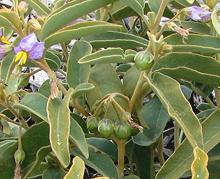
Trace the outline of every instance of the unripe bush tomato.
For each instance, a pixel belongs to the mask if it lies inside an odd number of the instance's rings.
[[[153,64],[153,57],[150,52],[146,51],[141,51],[136,54],[134,59],[136,67],[138,68],[136,69],[143,70],[141,71],[147,70],[151,68]]]
[[[107,118],[105,118],[103,119],[100,121],[99,120],[98,126],[98,130],[101,135],[102,136],[106,138],[108,138],[113,134],[114,130],[114,123],[112,122],[113,121]]]
[[[98,122],[97,118],[93,116],[89,116],[88,118],[87,116],[87,121],[86,122],[88,130],[93,133],[97,131],[98,127]]]
[[[114,130],[115,132],[115,136],[119,139],[127,139],[131,136],[132,132],[132,128],[129,124],[128,122],[122,121],[116,121]]]

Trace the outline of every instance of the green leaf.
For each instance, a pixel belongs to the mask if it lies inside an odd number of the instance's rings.
[[[191,28],[190,32],[199,33],[201,36],[201,34],[206,35],[208,34],[211,35],[211,29],[207,24],[199,22],[191,21],[181,21],[181,25],[184,29],[188,29]],[[192,35],[191,33],[190,35]]]
[[[124,88],[123,90],[126,96],[127,96],[131,97],[134,91],[138,80],[140,75],[140,71],[135,67],[137,66],[132,66],[125,74],[123,78],[123,84]]]
[[[147,47],[148,42],[147,40],[143,38],[132,34],[121,32],[113,31],[109,31],[111,32],[107,32],[89,36],[88,37],[84,37],[85,40],[89,41],[93,48],[102,48],[115,47],[119,47],[125,49],[134,49],[138,47]]]
[[[37,15],[42,15],[42,16],[44,15],[45,16],[49,14],[50,13],[50,9],[45,6],[40,0],[27,0],[27,2],[31,7],[33,9],[39,14]]]
[[[70,22],[87,14],[115,1],[117,0],[101,0],[103,1],[97,0],[86,0],[88,1],[83,1],[66,7],[66,8],[50,16],[46,21],[42,29],[42,39],[44,39],[54,32],[58,31],[57,30],[62,28],[62,27]]]
[[[58,98],[53,99],[50,97],[47,104],[47,112],[48,120],[50,127],[50,141],[53,152],[55,153],[61,164],[65,167],[69,166],[70,161],[69,144],[70,124],[70,115],[69,102],[73,93],[74,90],[70,88],[62,101]]]
[[[137,175],[142,179],[154,179],[155,174],[154,165],[153,167],[154,161],[154,150],[152,146],[148,147],[136,145],[134,147],[133,155],[133,159],[137,169]]]
[[[45,45],[46,47],[50,47],[52,45],[63,42],[67,42],[73,39],[77,39],[85,36],[97,34],[110,31],[120,31],[122,30],[122,26],[101,21],[87,21],[85,22],[80,22],[66,27],[57,32],[56,32],[45,38]]]
[[[186,171],[190,170],[191,163],[193,162],[193,149],[188,140],[185,140],[179,147],[175,152],[165,163],[159,171],[156,177],[156,179],[161,179],[180,178]],[[220,112],[219,110],[214,112],[202,123],[203,132],[204,144],[204,151],[207,152],[209,151],[219,143],[220,143],[220,124],[219,122]]]
[[[219,86],[220,84],[220,63],[213,58],[191,53],[170,53],[160,59],[154,66],[152,70],[152,71],[156,71],[167,75],[177,79],[185,79],[191,81],[198,82],[212,86]]]
[[[148,0],[148,4],[150,9],[155,12],[159,12],[158,11],[160,7],[160,3],[161,5],[162,0]]]
[[[22,26],[21,21],[18,20],[19,18],[17,14],[15,12],[8,9],[0,9],[0,19],[3,20],[3,24],[1,25],[6,25],[8,24],[5,24],[9,22],[11,27],[15,30],[17,31],[15,32],[21,33],[22,31]],[[4,20],[7,19],[7,22]]]
[[[44,96],[39,93],[32,93],[25,95],[23,99],[22,99],[20,103],[16,103],[14,106],[15,108],[24,110],[34,114],[42,119],[47,122],[48,122],[47,118],[47,114],[46,109],[47,101],[48,99]]]
[[[6,83],[7,81],[7,80],[11,74],[11,70],[14,63],[13,61],[14,57],[14,53],[10,52],[12,53],[7,54],[3,59],[1,62],[0,67],[0,77],[3,81],[4,79]]]
[[[219,14],[219,10],[217,9],[215,9],[212,13],[211,17],[212,21],[212,23],[215,29],[219,36],[220,34],[220,27]]]
[[[99,138],[91,137],[86,139],[88,140],[87,141],[89,145],[93,146],[93,148],[95,148],[99,151],[106,154],[112,158],[116,163],[117,159],[117,146],[112,142],[107,139],[103,138]]]
[[[73,94],[73,98],[74,96],[75,98],[86,93],[91,90],[95,88],[95,86],[93,84],[89,83],[82,83],[77,86],[76,87]]]
[[[22,147],[25,153],[25,158],[21,165],[23,170],[25,170],[31,163],[35,161],[37,156],[36,155],[37,153],[41,148],[49,145],[49,127],[47,123],[43,122],[38,124],[37,124],[28,129],[22,137]]]
[[[200,123],[198,119],[194,113],[193,112],[191,107],[189,103],[185,98],[182,92],[181,91],[180,85],[178,82],[171,78],[167,76],[160,73],[154,73],[152,77],[152,80],[149,80],[151,86],[154,91],[160,99],[163,104],[172,118],[176,120],[183,130],[187,138],[190,142],[193,147],[198,146],[202,147],[203,145],[202,128]]]
[[[88,145],[86,141],[85,135],[82,129],[78,123],[72,118],[71,117],[70,133],[70,139],[74,141],[74,142],[85,157],[88,158],[89,156]]]
[[[90,70],[90,66],[88,65],[80,65],[78,62],[79,59],[87,55],[91,54],[92,50],[92,48],[90,44],[88,42],[84,41],[77,41],[74,45],[70,53],[70,55],[67,64],[67,81],[69,86],[74,88],[81,83],[88,82]]]
[[[36,156],[36,158],[34,162],[32,163],[30,168],[28,168],[27,172],[23,171],[23,178],[25,179],[32,175],[34,172],[34,171],[38,170],[41,165],[41,162],[43,162],[47,154],[51,152],[51,147],[49,146],[45,146],[41,148],[40,148],[37,153]]]
[[[208,162],[208,155],[201,149],[197,147],[193,149],[194,156],[194,160],[191,166],[192,174],[192,179],[208,179],[209,177],[209,173],[207,168]]]
[[[120,79],[119,79],[115,70],[113,66],[109,64],[96,64],[91,70],[89,82],[93,84],[95,87],[93,90],[89,91],[86,95],[89,106],[92,107],[92,106],[96,101],[100,99],[106,95],[110,93],[119,92],[117,93],[122,93],[122,85]]]
[[[64,177],[64,179],[83,179],[84,175],[85,166],[84,162],[81,158],[76,156],[73,160],[72,163],[73,163],[69,171]]]
[[[120,48],[107,48],[109,49],[100,50],[92,54],[86,56],[82,58],[77,62],[80,64],[92,64],[109,63],[116,63],[123,62],[124,60],[123,50]]]
[[[144,15],[144,11],[145,1],[143,0],[131,0],[133,1],[129,0],[121,0],[121,2],[122,2],[128,6],[135,11],[138,15],[142,16]]]
[[[103,153],[97,152],[96,151],[94,148],[90,147],[89,150],[89,158],[87,159],[79,153],[76,149],[71,152],[76,156],[79,156],[85,163],[88,166],[92,168],[101,174],[101,175],[116,179],[118,179],[117,169],[116,168],[114,163],[110,158],[109,156]]]
[[[166,124],[170,118],[169,116],[163,107],[161,103],[157,97],[155,97],[152,99],[144,105],[141,111],[141,115],[140,119],[143,119],[140,121],[142,126],[148,126],[146,129],[145,127],[143,133],[140,133],[133,137],[133,142],[139,145],[144,146],[149,146],[157,141],[157,140],[161,135],[166,125]]]
[[[198,34],[200,35],[194,34],[192,34],[187,37],[188,38],[183,40],[183,38],[178,34],[174,34],[165,38],[165,40],[168,44],[172,45],[174,53],[175,52],[196,52],[205,54],[209,53],[213,54],[214,53],[219,53],[220,51],[220,38],[218,37],[213,36],[209,35],[204,35]]]
[[[51,166],[47,168],[44,172],[42,176],[42,179],[63,179],[63,177],[64,177],[66,173],[65,172],[61,167],[57,166]]]
[[[0,143],[0,170],[1,178],[5,178],[5,179],[9,178],[13,178],[14,174],[15,164],[14,158],[14,154],[17,149],[17,141],[13,140],[6,140],[1,142]]]

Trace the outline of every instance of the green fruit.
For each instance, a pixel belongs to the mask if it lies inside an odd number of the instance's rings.
[[[93,133],[97,131],[98,127],[98,123],[97,118],[93,116],[90,116],[88,117],[86,123],[87,121],[87,127],[89,131]]]
[[[141,71],[147,70],[151,68],[153,64],[153,57],[150,52],[146,51],[142,51],[140,52],[139,52],[136,54],[134,59],[136,67],[138,68],[136,69],[143,70]]]
[[[114,130],[114,122],[113,124],[112,120],[106,118],[102,120],[98,123],[98,130],[101,135],[102,136],[106,138],[108,138],[113,134]]]
[[[132,127],[129,125],[130,124],[124,121],[117,121],[115,124],[115,129],[114,127],[115,135],[118,139],[127,139],[131,136],[132,132]]]

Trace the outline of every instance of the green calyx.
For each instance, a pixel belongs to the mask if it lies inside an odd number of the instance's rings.
[[[102,136],[106,138],[108,138],[113,134],[114,130],[114,123],[112,122],[113,121],[107,118],[105,118],[101,120],[98,124],[98,130],[101,135]]]
[[[86,123],[88,130],[92,133],[96,132],[98,128],[98,122],[97,118],[93,116],[89,116],[87,119]]]
[[[117,121],[115,124],[115,129],[114,127],[115,135],[118,139],[122,139],[123,140],[127,139],[131,136],[132,132],[132,128],[129,124],[128,122],[122,121]]]
[[[153,64],[153,57],[151,53],[147,51],[141,51],[136,54],[134,59],[135,63],[135,64],[137,68],[138,69],[142,71],[147,70],[151,68]]]

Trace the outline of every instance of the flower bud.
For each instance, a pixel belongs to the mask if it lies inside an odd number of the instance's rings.
[[[14,157],[16,164],[18,164],[22,162],[25,158],[25,151],[24,153],[23,149],[17,149],[17,150],[14,155]]]
[[[25,14],[26,13],[28,9],[28,5],[25,1],[21,1],[18,5],[18,10],[20,14]]]
[[[147,51],[141,51],[136,54],[134,59],[136,67],[138,68],[136,69],[142,70],[142,71],[150,69],[153,64],[153,57],[151,53]]]
[[[218,0],[205,0],[206,5],[210,6],[208,7],[212,9],[216,6],[216,5],[218,2]]]
[[[41,29],[41,25],[38,21],[37,19],[30,19],[32,20],[28,20],[30,21],[28,22],[31,30],[36,31],[40,31]]]

